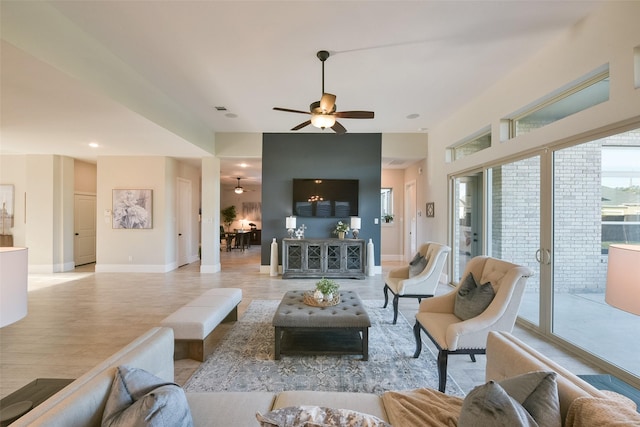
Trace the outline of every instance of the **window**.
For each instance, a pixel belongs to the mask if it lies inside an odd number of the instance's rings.
[[[491,147],[491,135],[490,128],[486,128],[481,131],[455,144],[449,148],[452,160],[455,161],[487,148]]]
[[[609,100],[609,73],[608,69],[573,85],[570,89],[561,90],[559,94],[550,95],[548,99],[539,102],[533,107],[526,109],[523,113],[515,115],[511,120],[510,136],[515,137],[544,126],[603,102]]]
[[[381,188],[381,218],[385,219],[385,216],[389,215],[393,216],[393,192],[392,188]]]

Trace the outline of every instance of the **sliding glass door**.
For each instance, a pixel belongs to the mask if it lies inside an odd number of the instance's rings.
[[[527,266],[534,270],[534,275],[528,279],[519,315],[535,325],[539,325],[540,293],[540,261],[544,261],[545,254],[541,249],[540,237],[541,223],[540,219],[541,201],[540,197],[541,161],[540,156],[535,156],[491,168],[488,173],[489,181],[488,207],[489,213],[489,237],[487,251],[488,255],[518,264]]]
[[[552,333],[572,344],[624,370],[640,377],[640,335],[640,318],[609,306],[604,300],[609,245],[615,243],[640,244],[640,129],[553,151],[553,304]]]
[[[535,273],[528,280],[519,313],[520,321],[555,340],[559,340],[623,379],[637,383],[640,379],[640,318],[610,306],[604,301],[609,245],[615,243],[640,245],[640,129],[617,133],[601,139],[544,149],[526,158],[501,163],[474,174],[453,178],[453,278],[458,281],[468,258],[482,253],[530,267]]]
[[[454,179],[454,202],[455,220],[453,226],[453,242],[452,246],[453,272],[453,282],[460,281],[466,265],[471,258],[482,253],[481,242],[482,229],[483,173],[476,173]]]

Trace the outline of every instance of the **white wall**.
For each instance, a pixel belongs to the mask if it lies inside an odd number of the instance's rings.
[[[221,270],[220,261],[220,249],[219,236],[220,214],[220,159],[213,157],[207,157],[202,159],[202,220],[201,224],[202,230],[202,246],[201,273],[214,273]]]
[[[97,171],[96,164],[78,160],[74,160],[74,189],[76,193],[91,194],[96,194]]]
[[[14,226],[11,231],[14,237],[14,246],[29,247],[29,273],[47,273],[65,271],[73,269],[73,188],[74,163],[72,158],[55,155],[5,155],[0,157],[1,174],[0,179],[3,184],[13,184],[15,193],[14,208],[15,206]]]
[[[190,180],[192,184],[192,201],[191,210],[193,214],[190,259],[197,257],[199,239],[198,212],[200,203],[199,176],[197,169],[166,157],[134,157],[104,156],[98,158],[97,167],[97,255],[96,272],[165,272],[177,268],[176,233],[176,184],[178,176]],[[112,189],[153,189],[152,229],[112,229]]]
[[[430,237],[443,242],[448,241],[448,216],[440,207],[448,206],[447,194],[448,176],[484,166],[520,153],[542,149],[547,145],[579,140],[616,127],[628,125],[633,122],[640,123],[640,91],[633,87],[633,47],[640,45],[640,26],[637,21],[640,14],[640,2],[609,2],[564,35],[546,49],[531,57],[530,61],[509,75],[501,78],[498,83],[443,122],[433,127],[429,134],[429,148],[426,171],[426,194],[432,195],[436,208],[436,215],[429,229],[420,230],[422,240]],[[609,101],[601,104],[509,141],[499,142],[500,121],[513,112],[539,99],[607,63],[610,67],[611,90]],[[491,125],[494,134],[492,147],[452,163],[446,163],[446,147],[487,126]]]

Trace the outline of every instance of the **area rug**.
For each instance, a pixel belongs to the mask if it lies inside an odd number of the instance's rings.
[[[353,355],[338,356],[328,355],[310,356],[282,355],[281,360],[274,360],[274,330],[271,322],[279,301],[256,300],[251,302],[245,313],[232,327],[214,351],[185,384],[184,389],[189,392],[222,391],[261,391],[278,392],[286,390],[304,390],[365,392],[381,394],[389,390],[406,390],[424,387],[437,389],[438,381],[436,358],[425,344],[419,358],[414,360],[415,343],[412,326],[400,315],[396,325],[392,324],[392,309],[382,309],[383,301],[365,299],[364,303],[372,323],[369,333],[369,361],[362,361],[361,356]],[[447,394],[465,396],[462,391],[449,375],[447,382]]]

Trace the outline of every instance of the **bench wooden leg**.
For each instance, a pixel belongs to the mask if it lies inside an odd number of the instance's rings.
[[[206,355],[204,341],[202,340],[186,340],[176,339],[174,343],[174,360],[179,360],[187,358],[199,361],[204,362]]]

